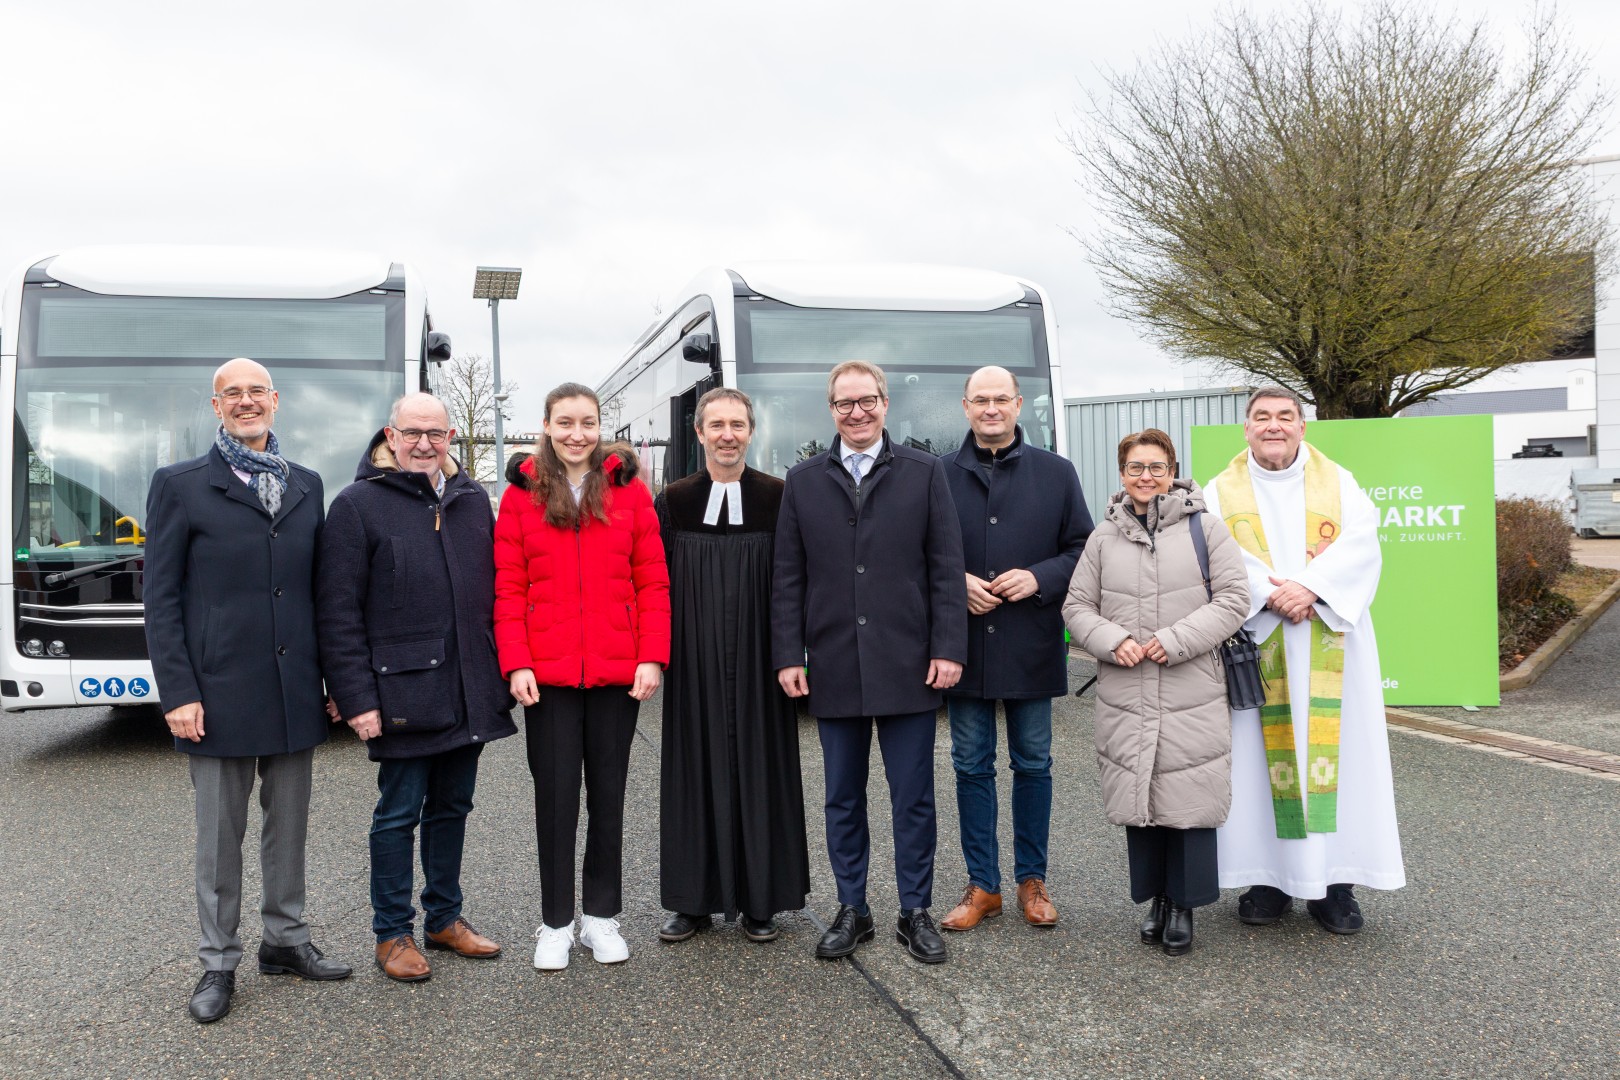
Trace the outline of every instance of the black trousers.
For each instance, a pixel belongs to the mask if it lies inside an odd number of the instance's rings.
[[[1214,828],[1177,829],[1159,826],[1140,827],[1126,826],[1129,868],[1133,903],[1142,903],[1162,895],[1178,906],[1188,908],[1207,906],[1219,898],[1216,833]]]
[[[867,795],[871,732],[876,727],[890,795],[896,877],[901,908],[930,908],[937,832],[934,792],[934,754],[936,714],[931,710],[920,713],[872,717],[818,718],[818,729],[823,750],[825,783],[825,822],[828,850],[841,904],[859,907],[866,905],[870,847]]]
[[[581,890],[583,913],[609,919],[622,911],[622,862],[624,801],[630,752],[635,733],[639,702],[629,696],[629,686],[588,688],[541,686],[539,703],[525,708],[527,761],[535,786],[535,811],[543,922],[556,929],[572,923],[575,907],[575,857],[582,774],[585,788],[587,826]]]

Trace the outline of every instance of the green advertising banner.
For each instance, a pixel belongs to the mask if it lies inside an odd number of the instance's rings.
[[[1457,705],[1494,706],[1499,704],[1495,551],[1495,509],[1492,422],[1489,416],[1469,415],[1359,420],[1308,421],[1305,439],[1353,474],[1356,482],[1378,508],[1383,559],[1380,583],[1372,611],[1388,705]],[[1241,425],[1193,427],[1188,473],[1203,486],[1246,446]]]

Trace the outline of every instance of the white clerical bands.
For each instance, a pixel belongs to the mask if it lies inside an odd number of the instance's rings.
[[[714,525],[718,523],[721,504],[723,499],[727,505],[729,524],[735,526],[743,524],[742,498],[740,480],[723,483],[712,483],[711,491],[703,521],[705,525]]]

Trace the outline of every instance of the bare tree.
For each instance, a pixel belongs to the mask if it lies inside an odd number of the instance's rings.
[[[1480,21],[1460,29],[1400,0],[1372,0],[1352,25],[1316,3],[1270,20],[1239,11],[1221,15],[1207,34],[1157,50],[1128,74],[1111,73],[1068,138],[1101,214],[1097,230],[1081,237],[1118,313],[1137,322],[1169,353],[1291,387],[1313,402],[1322,417],[1385,416],[1511,365],[1552,356],[1592,329],[1596,272],[1611,253],[1605,217],[1575,162],[1601,133],[1610,99],[1605,90],[1585,90],[1588,62],[1561,36],[1554,12],[1538,10],[1527,27],[1527,52],[1510,63]]]
[[[463,465],[475,479],[485,483],[494,481],[503,463],[496,461],[494,443],[496,406],[492,365],[480,353],[456,354],[440,368],[438,375],[439,394],[450,414],[451,426],[457,430],[458,451]],[[518,389],[517,383],[503,379],[502,392],[506,394]],[[513,415],[507,403],[501,413],[503,420],[510,422]]]

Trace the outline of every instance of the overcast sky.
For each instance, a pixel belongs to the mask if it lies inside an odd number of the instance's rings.
[[[0,3],[0,276],[28,259],[89,242],[178,242],[324,246],[367,250],[413,264],[426,280],[435,320],[461,351],[489,353],[488,308],[469,297],[475,264],[522,266],[522,297],[502,305],[503,370],[520,384],[515,427],[533,430],[543,391],[568,377],[594,382],[610,370],[653,315],[701,267],[759,258],[881,259],[978,265],[1030,277],[1047,287],[1057,309],[1067,397],[1180,387],[1184,372],[1103,310],[1096,278],[1067,230],[1090,225],[1086,193],[1061,138],[1102,65],[1128,66],[1160,36],[1181,37],[1208,20],[1207,2],[884,3],[411,3]],[[1579,0],[1559,9],[1600,72],[1620,73],[1620,4]],[[1492,0],[1454,9],[1488,16],[1509,41],[1531,7]],[[1620,135],[1610,129],[1595,152],[1620,153]]]

